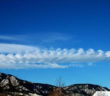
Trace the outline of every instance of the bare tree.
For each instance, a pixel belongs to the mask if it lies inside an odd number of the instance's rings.
[[[70,93],[66,93],[63,87],[65,87],[65,84],[61,77],[59,77],[56,81],[55,83],[57,83],[54,85],[58,86],[54,89],[52,89],[54,90],[50,92],[49,95],[50,96],[73,96],[71,92]]]
[[[62,88],[66,85],[65,84],[61,77],[59,77],[56,81],[56,85],[57,87]]]

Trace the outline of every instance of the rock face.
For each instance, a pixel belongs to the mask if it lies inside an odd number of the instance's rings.
[[[34,96],[38,95],[47,96],[48,92],[54,90],[52,89],[56,87],[51,85],[46,84],[34,83],[23,80],[21,80],[17,78],[16,77],[9,74],[0,73],[0,93],[5,92],[14,92],[19,93],[23,94],[21,93],[28,94],[26,93],[35,94],[31,96]],[[20,95],[23,96],[25,95]],[[32,95],[28,95],[30,96]]]
[[[74,94],[74,96],[91,96],[97,91],[109,91],[109,89],[96,85],[90,84],[75,84],[64,88],[65,92],[68,93]]]
[[[16,77],[9,74],[0,73],[0,96],[55,96],[53,95],[52,95],[52,91],[54,94],[54,90],[57,89],[58,89],[58,91],[66,95],[61,95],[64,96],[91,96],[97,91],[109,91],[109,89],[96,85],[90,84],[77,84],[61,88],[59,88],[55,86],[47,84],[34,83],[23,80],[21,80]],[[7,95],[2,95],[2,93],[9,94]],[[51,92],[51,95],[48,94],[50,94]]]

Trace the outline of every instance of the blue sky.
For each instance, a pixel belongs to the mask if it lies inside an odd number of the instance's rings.
[[[34,82],[54,84],[57,79],[61,77],[66,84],[67,85],[78,83],[89,83],[98,84],[104,86],[110,87],[109,83],[110,79],[108,75],[110,72],[109,70],[110,66],[110,20],[110,0],[1,0],[0,3],[0,62],[0,72],[12,74],[22,79],[29,80]]]

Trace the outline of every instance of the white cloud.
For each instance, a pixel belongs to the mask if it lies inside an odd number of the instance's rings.
[[[80,64],[88,63],[89,67],[90,66],[95,62],[109,62],[110,60],[110,51],[104,52],[103,50],[99,50],[95,51],[96,50],[92,49],[85,50],[81,48],[77,50],[73,48],[71,49],[59,49],[61,48],[55,49],[44,49],[36,47],[26,46],[26,45],[8,44],[0,44],[0,68],[12,68],[16,69],[25,68],[65,68],[74,66],[81,67],[83,66]]]
[[[34,47],[24,45],[14,44],[7,44],[1,43],[0,46],[0,53],[22,53],[31,52],[37,50],[39,49]]]

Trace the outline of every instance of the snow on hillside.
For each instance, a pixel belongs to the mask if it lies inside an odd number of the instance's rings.
[[[96,91],[96,93],[92,96],[110,96],[110,91]]]

